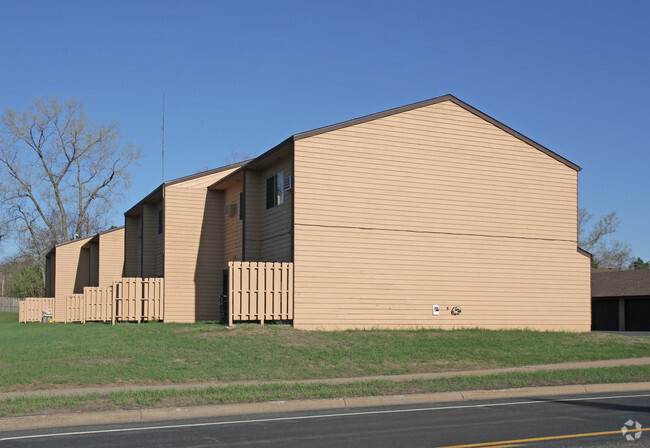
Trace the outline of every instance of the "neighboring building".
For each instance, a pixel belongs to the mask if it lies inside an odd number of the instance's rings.
[[[592,269],[592,330],[629,331],[650,331],[650,269],[624,271],[613,269]]]
[[[232,260],[293,262],[295,273],[293,288],[294,326],[305,329],[384,328],[428,327],[445,328],[469,327],[588,331],[590,327],[590,261],[587,253],[577,248],[577,214],[578,166],[452,96],[448,95],[295,135],[211,186],[231,212],[237,206],[240,212],[226,216],[224,224],[224,249],[222,269]]]
[[[219,297],[222,293],[220,261],[216,254],[223,248],[223,210],[217,196],[206,188],[244,164],[239,163],[170,181],[162,184],[125,213],[125,252],[124,277],[165,277],[165,288],[164,322],[191,322],[219,319]]]
[[[124,227],[119,227],[87,237],[60,244],[52,248],[46,256],[46,297],[55,298],[54,319],[61,320],[64,311],[66,297],[72,294],[82,294],[85,286],[106,286],[122,276],[124,257]]]

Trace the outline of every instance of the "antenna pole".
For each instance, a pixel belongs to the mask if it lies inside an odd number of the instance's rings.
[[[165,162],[164,164],[165,158],[165,95],[163,92],[162,114],[162,126],[161,130],[162,142],[162,182],[164,185],[165,179]]]

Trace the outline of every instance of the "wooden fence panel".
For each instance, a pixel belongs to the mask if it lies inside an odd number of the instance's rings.
[[[112,296],[113,286],[109,286],[105,287],[84,287],[85,309],[86,309],[85,318],[86,321],[97,321],[104,322],[112,320],[112,308],[113,310]]]
[[[147,278],[143,279],[142,288],[142,319],[149,321],[154,320],[162,320],[163,316],[163,296],[164,278]]]
[[[65,301],[66,305],[65,314],[65,318],[64,322],[69,323],[74,322],[78,322],[85,323],[85,301],[84,294],[73,294],[67,296]]]
[[[259,321],[262,325],[267,320],[293,320],[293,263],[237,262],[229,262],[229,325],[232,325],[233,321]]]
[[[73,294],[66,297],[63,322],[77,322],[98,321],[102,322],[129,321],[139,322],[143,321],[162,320],[164,309],[164,278],[122,278],[105,287],[84,287],[84,294]],[[28,298],[18,302],[19,322],[41,322],[43,310],[48,309],[54,311],[55,298]]]
[[[26,298],[19,302],[19,322],[42,322],[43,314],[43,310],[49,310],[54,311],[54,298]]]

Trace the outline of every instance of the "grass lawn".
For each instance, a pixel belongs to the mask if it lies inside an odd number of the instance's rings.
[[[77,324],[21,324],[12,316],[0,312],[0,391],[92,385],[182,383],[214,380],[223,381],[323,378],[442,371],[646,356],[650,356],[650,338],[637,338],[607,334],[512,331],[462,330],[366,331],[324,332],[295,330],[291,326],[243,324],[230,329],[214,324],[119,324],[115,326],[97,323]]]
[[[439,392],[474,390],[490,390],[522,387],[601,383],[650,381],[650,366],[630,366],[625,367],[578,369],[555,371],[523,372],[479,376],[413,380],[401,382],[386,380],[360,381],[337,384],[314,383],[304,384],[239,385],[178,390],[149,390],[65,396],[26,397],[0,401],[0,417],[11,415],[26,415],[47,412],[88,412],[106,410],[133,409],[188,406],[298,399],[315,399]]]
[[[0,324],[9,323],[17,323],[18,321],[18,312],[0,312]]]

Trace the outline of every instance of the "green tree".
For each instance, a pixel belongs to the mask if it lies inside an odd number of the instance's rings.
[[[601,217],[587,229],[590,222],[592,222],[593,215],[584,208],[580,208],[578,215],[578,245],[593,255],[592,262],[593,267],[624,269],[629,266],[631,259],[631,246],[626,242],[622,242],[616,239],[612,236],[618,229],[621,222],[614,211],[609,214]]]
[[[3,221],[10,233],[20,239],[20,246],[37,259],[44,274],[45,255],[51,246],[94,233],[105,229],[110,210],[129,182],[129,167],[140,158],[140,150],[129,143],[123,143],[119,124],[114,122],[104,125],[93,124],[86,115],[80,102],[73,99],[63,102],[52,96],[36,100],[24,111],[6,110],[0,118],[0,201]]]
[[[43,280],[40,269],[37,264],[30,264],[19,267],[13,271],[9,280],[7,290],[8,296],[13,297],[25,298],[26,297],[43,297],[45,293],[45,289]]]
[[[635,270],[646,269],[650,269],[650,259],[648,262],[644,262],[640,257],[631,263],[631,264],[629,268]]]

